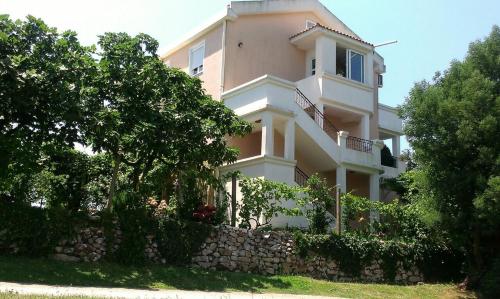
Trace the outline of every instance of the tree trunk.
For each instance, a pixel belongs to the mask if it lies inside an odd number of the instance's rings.
[[[121,156],[119,155],[115,155],[114,157],[113,164],[114,162],[113,169],[112,178],[111,182],[110,187],[107,204],[106,206],[106,210],[110,211],[112,208],[112,204],[115,193],[118,173],[121,161]]]

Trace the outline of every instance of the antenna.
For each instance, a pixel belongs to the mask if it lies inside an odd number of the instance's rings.
[[[391,40],[393,41],[389,41],[374,45],[375,49],[377,47],[379,47],[387,45],[394,44],[398,42],[397,40]]]

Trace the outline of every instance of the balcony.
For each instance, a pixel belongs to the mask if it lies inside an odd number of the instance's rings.
[[[340,131],[334,126],[316,106],[297,88],[296,91],[295,101],[323,130],[329,137],[337,143],[337,137]],[[372,153],[372,147],[373,143],[372,141],[352,136],[348,136],[346,139],[346,147],[350,149],[362,152],[368,153]]]
[[[385,105],[379,103],[378,107],[379,119],[379,128],[383,131],[388,133],[392,133],[394,135],[403,135],[402,128],[402,119],[398,116],[396,108]]]

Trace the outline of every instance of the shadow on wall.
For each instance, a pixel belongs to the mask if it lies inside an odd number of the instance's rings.
[[[245,292],[256,292],[260,289],[268,287],[284,289],[291,288],[291,284],[277,277],[270,277],[251,275],[245,273],[219,272],[208,271],[199,269],[180,268],[164,266],[130,267],[108,263],[68,263],[43,259],[32,259],[8,256],[0,256],[0,281],[24,283],[33,283],[55,285],[90,286],[113,287],[122,287],[143,289],[162,288],[175,288],[185,290],[216,291],[226,291],[233,290]]]

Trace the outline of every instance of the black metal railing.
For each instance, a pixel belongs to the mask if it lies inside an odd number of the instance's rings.
[[[339,131],[311,101],[297,88],[296,91],[295,101],[329,136],[337,143],[337,134]]]
[[[325,116],[300,90],[296,88],[295,102],[325,131],[325,133],[335,142],[337,142],[337,134],[339,131]],[[349,136],[347,139],[347,147],[351,149],[368,153],[372,152],[372,147],[373,143],[371,140],[367,140],[357,137]]]
[[[348,136],[346,142],[346,147],[355,150],[363,152],[371,153],[372,151],[373,142],[370,140],[368,140],[352,136]]]
[[[295,170],[294,179],[296,183],[300,186],[304,186],[307,181],[309,178],[309,176],[299,168],[296,165]]]

